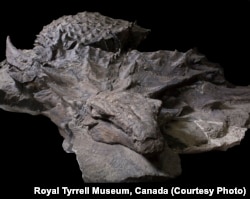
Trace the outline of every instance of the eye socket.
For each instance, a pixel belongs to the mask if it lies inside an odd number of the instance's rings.
[[[101,119],[99,118],[104,119],[108,119],[112,117],[114,117],[114,115],[111,115],[104,112],[105,111],[99,108],[100,107],[96,107],[92,105],[88,108],[90,108],[90,112],[92,117],[96,119]]]
[[[50,64],[46,63],[41,66],[44,67],[51,68],[52,66]]]

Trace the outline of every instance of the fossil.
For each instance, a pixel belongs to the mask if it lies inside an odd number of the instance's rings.
[[[64,138],[63,147],[66,152],[75,153],[85,182],[126,182],[169,179],[180,175],[181,169],[179,153],[198,153],[213,150],[225,150],[239,143],[243,139],[245,132],[250,126],[250,87],[235,86],[225,80],[222,69],[218,64],[209,62],[204,55],[192,49],[186,52],[161,50],[154,52],[140,52],[135,49],[146,37],[149,31],[135,24],[124,20],[110,18],[97,13],[83,12],[72,16],[63,16],[44,27],[35,41],[33,49],[25,50],[20,50],[13,46],[8,36],[6,43],[6,59],[0,63],[0,108],[7,111],[27,113],[34,115],[40,114],[48,117],[58,126],[60,133]]]

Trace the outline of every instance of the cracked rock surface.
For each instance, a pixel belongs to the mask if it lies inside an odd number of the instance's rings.
[[[181,171],[179,153],[198,153],[213,150],[225,150],[239,143],[243,139],[245,131],[250,127],[250,87],[234,86],[225,80],[222,68],[217,64],[209,62],[205,56],[192,49],[186,52],[160,50],[155,52],[140,52],[135,49],[150,31],[135,24],[123,20],[106,17],[98,13],[83,12],[73,16],[65,16],[58,19],[43,28],[35,41],[33,50],[20,50],[13,46],[8,36],[6,43],[6,59],[0,63],[0,108],[9,111],[27,113],[35,115],[41,114],[47,116],[58,126],[60,133],[64,137],[63,147],[66,152],[75,153],[85,182],[127,182],[169,179],[180,175]]]

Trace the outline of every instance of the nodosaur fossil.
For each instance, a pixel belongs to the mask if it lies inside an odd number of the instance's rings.
[[[84,12],[71,16],[63,16],[44,27],[35,41],[34,48],[29,50],[20,50],[14,47],[8,37],[6,43],[6,59],[0,63],[0,108],[8,111],[28,113],[34,115],[41,114],[47,116],[58,126],[60,133],[64,138],[63,147],[66,152],[75,153],[82,172],[84,181],[89,182],[113,182],[155,180],[172,178],[180,174],[181,168],[178,154],[203,152],[215,149],[224,150],[240,143],[246,130],[250,127],[250,87],[234,86],[225,80],[222,68],[217,64],[209,62],[205,56],[192,49],[186,52],[160,50],[155,52],[140,52],[135,49],[147,35],[149,31],[133,23],[123,20],[110,18],[97,13]]]

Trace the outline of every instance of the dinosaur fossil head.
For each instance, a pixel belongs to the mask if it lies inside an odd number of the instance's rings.
[[[99,94],[93,94],[86,102],[88,108],[89,114],[94,121],[89,127],[89,133],[94,140],[110,144],[120,144],[126,146],[139,153],[145,155],[159,152],[163,150],[164,145],[163,139],[157,121],[158,113],[161,106],[161,101],[144,97],[142,94],[126,91],[116,91],[104,90],[99,92]],[[36,72],[40,72],[40,76],[41,76],[43,69],[41,69],[42,61],[36,58],[36,54],[31,50],[19,50],[14,47],[7,37],[7,44],[6,55],[7,61],[10,66],[10,75],[17,81],[25,85],[24,89],[30,84],[35,84],[39,83],[33,80],[37,77]],[[71,97],[67,90],[72,90],[69,83],[65,82],[62,87],[63,93],[60,93],[63,97],[65,101],[68,96],[72,101],[76,96]],[[73,81],[79,93],[84,92],[83,86],[79,83]],[[47,77],[46,82],[53,81],[48,78]],[[62,72],[58,73],[59,78]],[[57,87],[61,86],[59,83]],[[36,94],[36,101],[38,95]]]
[[[89,114],[92,120],[91,124],[87,125],[89,129],[89,133],[94,140],[100,142],[111,144],[120,144],[126,146],[139,153],[145,155],[156,153],[162,151],[164,147],[164,141],[157,122],[158,113],[161,106],[161,101],[145,97],[141,94],[128,91],[118,91],[102,90],[97,94],[93,93],[92,97],[88,98],[86,103]],[[44,60],[38,58],[33,50],[19,50],[13,46],[9,38],[7,38],[6,53],[7,62],[10,67],[9,73],[12,78],[24,85],[23,88],[25,88],[30,84],[38,84],[34,80],[37,76],[36,72],[40,72],[40,77],[44,70],[42,67]],[[67,82],[65,78],[64,83],[61,88],[62,92],[58,94],[60,99],[61,95],[67,101],[67,96],[71,100],[83,100],[74,95],[68,94],[68,90],[74,90],[68,85],[72,85],[72,82]],[[73,81],[74,85],[77,89],[78,93],[83,93],[87,86],[78,82]],[[56,83],[56,79],[50,78],[51,74],[43,85],[43,87],[51,81],[58,88],[62,85]],[[57,72],[55,68],[54,69],[57,73],[59,78],[64,71]],[[37,93],[35,96],[36,100],[40,100]],[[50,91],[54,89],[48,86]],[[63,66],[66,62],[61,61]],[[73,67],[72,62],[69,67]],[[43,105],[47,103],[42,101]],[[49,97],[50,101],[53,97]],[[86,66],[81,65],[82,68]],[[86,77],[87,80],[90,77]]]
[[[91,117],[96,120],[96,124],[89,128],[89,132],[94,140],[107,143],[118,143],[124,145],[141,154],[150,154],[161,151],[163,148],[163,140],[157,122],[157,116],[161,105],[161,101],[147,98],[138,93],[124,92],[103,92],[89,99],[87,103]]]

